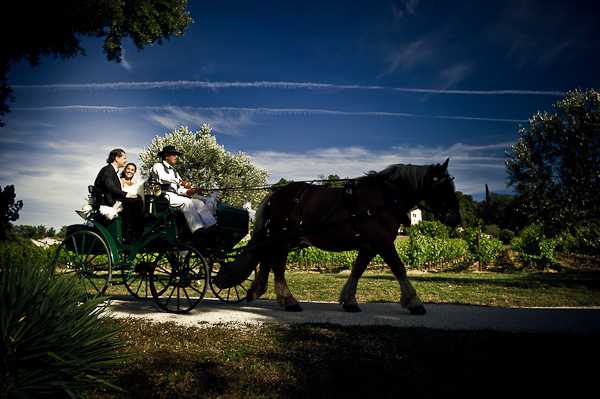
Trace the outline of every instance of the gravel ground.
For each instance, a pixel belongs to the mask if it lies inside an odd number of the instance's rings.
[[[258,300],[251,303],[227,304],[215,299],[205,299],[190,313],[181,315],[166,313],[158,309],[151,300],[138,300],[112,299],[110,306],[111,316],[117,318],[143,318],[158,322],[173,322],[183,325],[200,327],[218,324],[230,324],[234,326],[249,326],[265,323],[328,323],[342,325],[387,325],[401,327],[420,327],[450,330],[493,330],[511,332],[594,334],[600,334],[600,307],[588,308],[507,308],[446,304],[425,304],[428,312],[425,316],[412,316],[397,303],[368,303],[360,305],[362,312],[358,313],[344,312],[338,303],[302,302],[303,312],[284,312],[274,300]]]

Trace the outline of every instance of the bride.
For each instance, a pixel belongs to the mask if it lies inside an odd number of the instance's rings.
[[[126,192],[131,194],[138,195],[143,199],[143,181],[137,182],[134,181],[133,178],[137,170],[137,166],[133,163],[128,163],[123,170],[120,176],[122,190]]]
[[[142,234],[143,230],[143,222],[142,224],[144,204],[143,201],[144,196],[143,191],[143,181],[135,182],[133,178],[137,170],[137,166],[133,163],[128,163],[123,170],[120,176],[122,190],[128,194],[124,201],[124,208],[122,213],[125,229],[124,234],[126,240],[131,241]]]

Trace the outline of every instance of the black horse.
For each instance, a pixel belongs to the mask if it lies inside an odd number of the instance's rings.
[[[362,177],[350,180],[342,187],[335,188],[303,183],[291,183],[275,190],[265,198],[258,209],[256,222],[252,237],[246,248],[233,263],[222,268],[215,280],[215,284],[221,288],[227,288],[241,283],[260,264],[258,275],[247,294],[248,301],[258,298],[266,292],[269,270],[274,271],[275,291],[279,302],[287,311],[298,311],[302,310],[288,288],[284,275],[288,252],[296,248],[314,246],[329,251],[359,250],[349,278],[340,294],[340,302],[346,311],[360,311],[355,296],[358,281],[371,260],[379,253],[399,281],[401,292],[401,305],[414,314],[426,314],[425,309],[407,277],[406,270],[397,253],[394,244],[400,224],[407,223],[407,213],[418,204],[424,202],[428,210],[444,223],[456,227],[460,222],[459,207],[452,178],[447,172],[447,159],[443,164],[427,165],[423,166],[394,164],[379,172],[372,172]]]

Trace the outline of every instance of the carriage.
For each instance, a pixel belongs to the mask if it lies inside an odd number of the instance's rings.
[[[210,289],[215,297],[223,301],[235,303],[244,300],[252,278],[227,289],[220,289],[211,282],[211,276],[215,276],[223,265],[235,257],[240,250],[235,248],[248,233],[249,218],[248,211],[219,202],[216,211],[217,224],[199,237],[191,234],[181,212],[170,205],[158,182],[147,181],[144,186],[143,230],[133,239],[126,239],[124,232],[127,227],[122,217],[118,216],[110,220],[100,213],[101,194],[95,191],[93,186],[89,186],[91,211],[87,214],[77,211],[85,219],[85,223],[68,226],[65,238],[57,249],[51,266],[55,273],[69,274],[77,277],[84,296],[88,298],[104,294],[111,285],[124,285],[128,293],[138,298],[152,298],[159,307],[167,312],[182,313],[189,312],[203,299]]]
[[[288,311],[301,311],[301,307],[291,293],[284,276],[288,251],[312,245],[329,251],[358,250],[351,273],[339,296],[344,310],[351,312],[360,311],[355,297],[358,280],[373,257],[379,254],[389,266],[400,285],[401,295],[400,303],[413,314],[425,314],[425,309],[408,277],[394,245],[399,226],[407,217],[407,212],[420,202],[440,221],[454,227],[461,223],[460,211],[452,176],[448,172],[448,158],[443,164],[421,165],[394,164],[378,172],[371,172],[361,178],[347,179],[342,187],[329,187],[311,184],[317,181],[294,182],[280,187],[274,186],[259,206],[252,236],[247,245],[238,245],[248,232],[248,211],[223,204],[217,206],[217,226],[201,237],[193,237],[188,230],[182,214],[170,206],[158,183],[146,182],[143,233],[135,240],[124,240],[121,218],[109,221],[96,210],[85,217],[87,223],[68,227],[67,236],[56,252],[54,271],[77,274],[88,295],[103,294],[111,282],[113,271],[119,275],[128,292],[137,297],[152,297],[159,307],[169,312],[182,313],[189,312],[203,299],[209,286],[216,298],[229,302],[257,299],[266,292],[269,272],[273,271],[275,292],[278,303]]]

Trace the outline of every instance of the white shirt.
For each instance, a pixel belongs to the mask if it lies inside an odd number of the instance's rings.
[[[172,189],[178,194],[186,194],[187,190],[185,187],[181,186],[182,179],[175,169],[165,161],[154,164],[151,170],[153,174],[157,176],[160,183],[163,184],[169,184]]]

